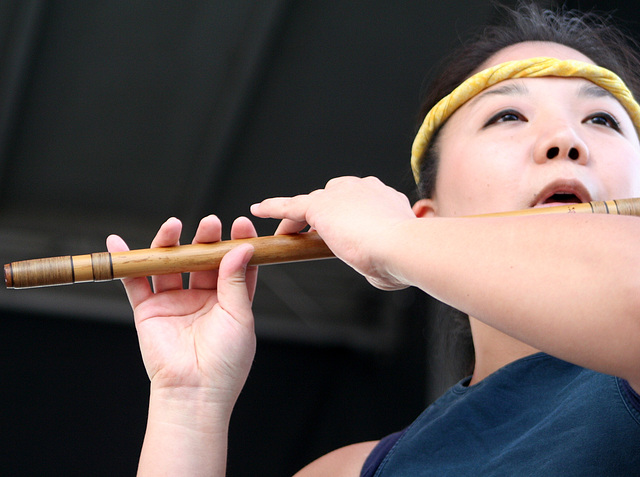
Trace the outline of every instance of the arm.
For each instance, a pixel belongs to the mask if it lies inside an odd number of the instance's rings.
[[[125,279],[123,282],[132,307],[144,363],[151,382],[148,422],[138,470],[140,475],[225,475],[228,425],[233,407],[248,374],[255,351],[255,338],[251,305],[256,279],[256,268],[246,266],[252,254],[251,246],[241,246],[228,253],[224,258],[218,271],[191,273],[189,289],[183,289],[181,275],[153,277],[151,286],[146,278]],[[170,219],[159,230],[151,247],[177,245],[181,227],[179,220]],[[202,220],[193,242],[212,242],[220,240],[221,224],[216,217],[211,216]],[[232,228],[232,238],[244,238],[256,235],[248,219],[237,219]],[[120,237],[111,236],[107,241],[109,251],[127,250]]]
[[[640,220],[632,217],[586,215],[538,216],[488,219],[452,218],[417,219],[412,213],[407,200],[375,179],[342,178],[330,181],[324,189],[305,196],[267,200],[251,209],[255,215],[284,219],[277,231],[287,233],[298,230],[307,223],[317,230],[335,254],[380,288],[387,289],[414,286],[531,346],[577,364],[628,379],[637,390],[640,383],[640,270]]]
[[[520,217],[497,219],[431,219],[406,222],[394,228],[386,237],[387,243],[403,243],[403,247],[391,247],[382,265],[396,281],[414,284],[433,296],[462,310],[491,326],[535,348],[579,365],[629,380],[636,389],[640,381],[640,244],[637,239],[640,233],[640,219],[631,217],[592,215],[563,215]]]

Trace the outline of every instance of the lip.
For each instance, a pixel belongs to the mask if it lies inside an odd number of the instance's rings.
[[[552,182],[546,186],[537,194],[532,202],[531,201],[530,207],[546,207],[555,205],[559,205],[559,203],[544,203],[555,194],[566,194],[575,195],[581,203],[592,201],[591,195],[588,190],[580,181],[572,179],[561,179]]]

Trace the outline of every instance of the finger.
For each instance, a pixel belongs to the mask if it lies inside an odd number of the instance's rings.
[[[306,217],[300,212],[292,213],[291,201],[295,201],[296,198],[278,198],[274,199],[268,199],[260,203],[252,205],[250,209],[252,214],[261,218],[271,218],[282,219],[275,232],[276,235],[297,233],[306,228],[307,224]],[[293,218],[289,215],[295,215],[296,218]]]
[[[239,239],[257,237],[257,233],[253,224],[247,217],[239,217],[233,222],[231,230],[231,239]],[[247,266],[245,274],[245,279],[249,300],[252,301],[255,293],[257,280],[258,266]]]
[[[106,242],[107,250],[111,253],[116,252],[120,252],[129,251],[129,248],[124,240],[118,235],[112,234],[107,237]]]
[[[233,223],[231,229],[231,239],[235,240],[237,239],[250,238],[257,237],[257,233],[253,224],[247,217],[238,217]]]
[[[182,228],[182,223],[177,218],[173,217],[162,224],[151,244],[151,248],[176,246],[180,244],[179,240]],[[181,274],[171,274],[167,275],[152,276],[152,280],[153,290],[157,293],[169,290],[176,290],[182,288],[182,278]]]
[[[306,216],[307,210],[310,204],[310,195],[301,195],[291,198],[277,198],[267,199],[257,204],[253,204],[250,209],[252,214],[258,217],[264,218],[287,219],[297,222],[306,222]]]
[[[362,180],[361,178],[354,176],[340,176],[331,179],[326,183],[325,188],[326,189],[346,183],[358,181]]]
[[[220,219],[213,214],[202,219],[196,231],[193,242],[194,244],[201,243],[213,243],[221,240],[222,226]],[[218,271],[216,269],[211,271],[191,272],[189,279],[189,287],[197,289],[215,289],[218,278]]]
[[[275,231],[275,235],[282,235],[298,233],[304,230],[308,225],[306,221],[299,222],[288,219],[283,219],[278,226]]]
[[[249,292],[246,281],[246,274],[248,263],[252,256],[254,251],[253,246],[249,244],[243,244],[233,249],[224,256],[220,264],[219,277],[217,286],[218,294],[218,305],[238,322],[244,326],[253,327],[253,317],[251,309],[251,301]]]
[[[151,248],[172,246],[179,245],[180,236],[182,228],[182,224],[180,220],[174,217],[171,217],[162,224],[151,243]]]
[[[209,215],[201,220],[195,234],[193,241],[194,244],[199,243],[213,243],[221,240],[222,226],[220,219],[214,215]]]
[[[153,294],[148,280],[145,276],[138,278],[129,278],[121,280],[125,289],[129,302],[134,309],[141,303]],[[107,250],[111,253],[128,251],[129,248],[123,239],[116,235],[111,235],[106,239]]]

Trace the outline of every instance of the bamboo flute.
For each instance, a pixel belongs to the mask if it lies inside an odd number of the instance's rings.
[[[197,244],[109,253],[103,252],[89,254],[35,259],[14,262],[4,265],[6,287],[15,289],[62,285],[76,283],[106,281],[117,279],[209,270],[217,269],[223,256],[234,247],[242,243],[251,243],[255,249],[250,265],[262,265],[331,258],[335,256],[316,232],[298,234],[267,236],[255,238],[223,241],[209,244]],[[478,215],[473,217],[497,217],[573,213],[593,213],[640,216],[640,198],[603,201],[594,201],[586,203],[526,209],[517,211]]]

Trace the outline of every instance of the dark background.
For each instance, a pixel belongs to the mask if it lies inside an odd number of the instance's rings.
[[[375,175],[400,190],[413,194],[408,159],[423,84],[440,57],[494,13],[488,1],[324,1],[74,0],[0,0],[0,257],[4,263],[22,259],[102,251],[106,235],[118,232],[135,248],[147,247],[161,221],[176,215],[186,223],[184,241],[188,241],[200,217],[216,212],[226,224],[265,197],[306,193],[338,175]],[[388,294],[371,289],[363,279],[336,260],[266,267],[262,269],[255,307],[259,345],[255,365],[233,416],[230,440],[229,476],[286,475],[329,450],[353,442],[379,438],[406,425],[449,383],[440,358],[429,341],[435,321],[432,303],[413,289]],[[2,384],[0,419],[0,470],[7,475],[134,475],[145,426],[148,388],[129,309],[119,282],[32,290],[0,290],[0,377]],[[639,15],[631,2],[567,2],[570,7],[613,9],[635,31]],[[261,236],[273,233],[275,222],[256,221]]]

